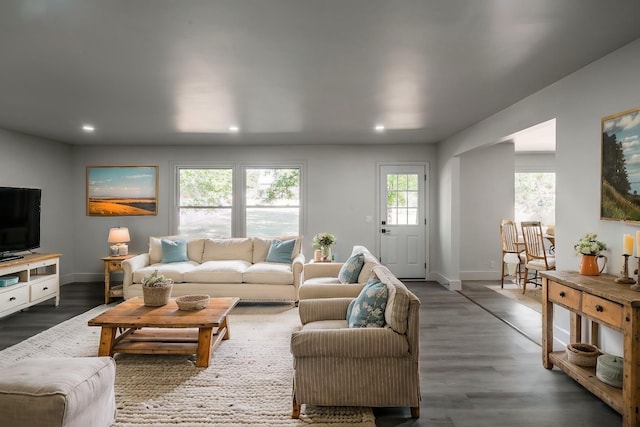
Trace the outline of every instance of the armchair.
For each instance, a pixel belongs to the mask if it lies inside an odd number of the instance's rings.
[[[387,286],[388,296],[384,317],[386,325],[382,327],[362,328],[349,328],[346,319],[347,309],[353,298],[328,298],[300,300],[299,309],[302,326],[301,330],[293,333],[291,339],[291,350],[294,360],[293,403],[292,418],[299,418],[302,403],[325,406],[411,407],[411,417],[419,418],[420,387],[419,378],[419,300],[385,267],[381,265],[373,268],[374,275]]]

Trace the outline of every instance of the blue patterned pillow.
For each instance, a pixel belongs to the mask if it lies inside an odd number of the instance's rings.
[[[371,279],[362,290],[357,298],[351,303],[347,312],[347,320],[349,328],[370,327],[383,327],[385,324],[385,309],[387,304],[388,292],[387,286],[383,283],[377,280]]]
[[[352,256],[344,263],[339,272],[338,277],[339,281],[343,284],[350,283],[358,283],[358,278],[364,264],[364,254],[359,253]]]
[[[294,239],[285,241],[275,240],[271,243],[266,259],[267,262],[282,263],[291,264],[292,260],[292,254],[296,240]]]
[[[162,251],[162,263],[168,263],[188,261],[187,250],[187,244],[186,240],[175,240],[161,239]]]

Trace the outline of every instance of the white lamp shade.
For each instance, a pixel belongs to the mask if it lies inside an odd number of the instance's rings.
[[[111,228],[109,233],[108,240],[109,243],[124,243],[130,241],[130,236],[129,231],[127,227],[119,227],[115,228]]]

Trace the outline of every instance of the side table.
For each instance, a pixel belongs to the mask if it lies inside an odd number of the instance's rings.
[[[104,263],[104,272],[105,294],[105,304],[109,304],[111,297],[123,297],[123,292],[122,285],[111,287],[110,280],[111,273],[114,272],[123,271],[121,264],[123,260],[136,256],[136,254],[127,254],[129,255],[103,257],[102,259]]]

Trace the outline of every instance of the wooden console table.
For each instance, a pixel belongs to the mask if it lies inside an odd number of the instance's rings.
[[[540,273],[543,278],[542,303],[542,340],[543,366],[549,370],[555,365],[623,416],[623,427],[640,427],[640,292],[630,290],[629,285],[615,283],[615,275],[585,276],[573,271],[548,271]],[[590,321],[590,343],[594,345],[598,344],[599,325],[604,325],[623,334],[623,388],[618,389],[601,382],[595,375],[595,368],[582,367],[569,362],[565,350],[553,352],[553,307],[556,303],[570,311],[570,343],[582,343],[582,318]]]

